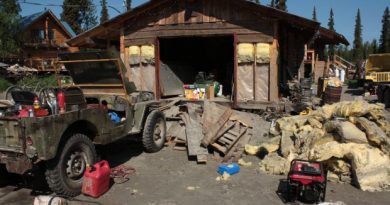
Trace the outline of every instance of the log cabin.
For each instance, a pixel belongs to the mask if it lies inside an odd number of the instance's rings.
[[[64,52],[73,52],[78,51],[78,47],[70,47],[66,42],[70,39],[76,36],[76,35],[69,25],[65,22],[58,19],[51,10],[44,10],[44,11],[23,17],[21,20],[21,28],[23,33],[22,40],[22,46],[20,56],[24,61],[24,65],[43,71],[49,71],[53,69],[59,53]]]
[[[328,43],[336,44],[341,43],[348,43],[342,35],[332,32],[327,35],[320,35],[321,28],[320,23],[276,9],[243,0],[152,0],[83,33],[68,41],[68,45],[87,48],[117,48],[126,67],[126,78],[135,83],[137,89],[153,92],[157,99],[173,97],[183,94],[183,84],[192,84],[199,72],[213,75],[216,81],[222,84],[224,96],[237,108],[250,109],[256,106],[279,101],[283,85],[290,79],[304,77],[305,46],[308,42],[318,39],[318,46],[322,46]]]

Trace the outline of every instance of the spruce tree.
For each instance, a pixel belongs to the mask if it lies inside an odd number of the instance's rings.
[[[275,0],[271,0],[271,3],[270,1],[269,7],[275,8]]]
[[[76,33],[78,34],[84,31],[88,30],[93,27],[97,24],[96,16],[95,15],[96,11],[95,6],[92,2],[92,0],[64,0],[62,8],[63,8],[63,12],[61,14],[61,19],[67,22]]]
[[[371,41],[372,53],[374,54],[378,53],[378,44],[376,39],[373,39],[372,43]]]
[[[361,18],[360,14],[360,10],[359,8],[356,16],[355,27],[354,35],[353,50],[352,57],[354,61],[357,61],[362,60],[363,49],[362,30]]]
[[[316,9],[315,5],[313,8],[312,19],[314,21],[318,21],[317,18]]]
[[[389,53],[390,51],[390,18],[389,7],[385,7],[387,8],[385,9],[382,21],[382,28],[379,45],[379,52],[382,53]]]
[[[126,5],[125,6],[127,11],[131,10],[132,8],[132,0],[126,0],[125,3]]]
[[[283,11],[287,11],[287,3],[286,5],[287,0],[277,0],[275,1],[276,7],[276,8]]]
[[[101,8],[102,6],[101,12],[100,23],[102,23],[108,20],[109,20],[109,16],[107,8],[107,4],[106,0],[101,0]]]
[[[0,3],[0,57],[7,57],[13,54],[17,54],[20,44],[20,17],[19,12],[21,11],[20,6],[17,0],[1,0]]]
[[[334,25],[335,26],[334,20],[334,16],[333,9],[330,10],[330,15],[328,25],[329,30],[334,31],[335,31]],[[330,58],[333,58],[335,50],[335,46],[333,45],[329,45],[329,52]]]

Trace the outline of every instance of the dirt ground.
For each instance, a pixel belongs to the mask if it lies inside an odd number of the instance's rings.
[[[241,171],[226,182],[216,181],[217,174],[216,170],[219,163],[210,156],[207,165],[199,165],[194,161],[189,160],[185,152],[172,150],[172,147],[166,147],[158,153],[151,154],[143,153],[140,140],[128,139],[111,145],[97,148],[102,158],[108,160],[111,166],[123,165],[132,167],[136,169],[135,174],[130,175],[130,180],[121,184],[113,184],[108,192],[97,200],[83,196],[76,197],[77,200],[81,200],[85,202],[73,202],[69,204],[113,204],[167,205],[230,204],[234,205],[241,204],[284,204],[275,191],[284,188],[284,182],[285,176],[271,176],[258,171],[258,162],[261,160],[256,157],[243,157],[254,164],[250,167],[241,167]],[[35,196],[42,194],[51,194],[43,182],[42,174],[38,171],[38,176],[33,178],[29,177],[23,178],[19,176],[13,175],[7,177],[8,181],[5,185],[0,187],[0,204],[31,205]],[[347,204],[390,204],[390,192],[378,192],[374,193],[364,192],[348,184],[342,184],[328,183],[326,201],[341,201]],[[262,123],[259,127],[258,138],[252,140],[253,144],[261,142],[261,137],[268,129],[270,123]],[[344,100],[353,100],[355,96],[345,91]]]

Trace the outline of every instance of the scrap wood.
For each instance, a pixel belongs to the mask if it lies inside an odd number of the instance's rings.
[[[205,162],[207,161],[208,149],[201,146],[201,141],[204,136],[202,132],[202,127],[200,123],[200,117],[196,112],[196,107],[191,104],[187,104],[187,108],[188,114],[186,113],[183,114],[184,117],[186,125],[187,147],[188,155],[191,156],[196,156],[198,162]]]
[[[226,154],[224,158],[223,157],[223,162],[238,162],[245,150],[245,145],[248,144],[253,134],[251,133],[252,132],[247,130],[249,129],[244,129],[244,130],[239,138],[239,139],[231,148]]]
[[[203,146],[207,147],[209,144],[214,142],[219,136],[217,135],[224,125],[229,119],[232,113],[232,109],[228,108],[227,108],[217,122],[216,121],[206,134],[205,132],[205,137],[203,138],[201,142]],[[206,125],[210,125],[207,121],[206,121]]]

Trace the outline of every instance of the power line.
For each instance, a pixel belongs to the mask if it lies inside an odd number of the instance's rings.
[[[59,4],[48,4],[33,2],[25,0],[19,0],[19,3],[24,4],[34,5],[36,6],[53,7],[63,7],[63,5]],[[73,7],[77,8],[82,7],[82,8],[87,7],[96,8],[96,5],[92,4],[93,5],[86,6],[74,4],[73,5],[67,4],[66,7]],[[109,5],[106,6],[114,10],[119,13],[121,13],[118,9],[113,6]]]

